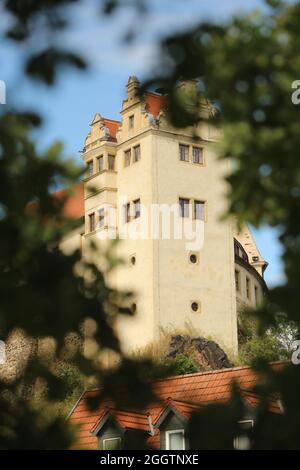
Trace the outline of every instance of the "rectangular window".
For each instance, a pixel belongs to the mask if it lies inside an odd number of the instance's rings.
[[[190,200],[188,199],[183,198],[179,198],[179,206],[180,216],[183,217],[189,217],[189,206]]]
[[[104,170],[104,160],[103,156],[101,156],[97,158],[98,164],[98,172],[100,172]]]
[[[98,211],[99,217],[99,228],[103,228],[104,227],[105,217],[105,213],[104,208],[103,208]]]
[[[132,116],[129,116],[129,122],[128,120],[129,125],[129,129],[133,129],[134,127],[134,115],[130,115]]]
[[[258,288],[256,285],[254,289],[255,299],[255,304],[257,307],[258,303]]]
[[[184,430],[175,430],[173,431],[166,431],[166,450],[185,450]]]
[[[187,145],[179,144],[179,152],[180,160],[188,162],[189,160],[189,146]]]
[[[95,213],[91,213],[90,215],[89,213],[89,231],[92,232],[95,230]]]
[[[193,163],[203,165],[203,149],[198,147],[193,147],[192,150],[193,159]]]
[[[138,146],[135,146],[133,150],[134,152],[134,162],[136,162],[140,160],[141,158],[141,152],[140,145],[136,145]]]
[[[246,295],[249,300],[250,300],[251,296],[250,284],[250,280],[247,276],[246,278]]]
[[[205,202],[201,201],[196,201],[195,199],[194,204],[194,219],[204,221],[205,219]]]
[[[139,218],[140,216],[140,199],[136,199],[138,200],[133,201],[134,207],[134,216],[135,218]]]
[[[113,155],[108,155],[108,169],[112,171],[115,169],[115,156]]]
[[[124,208],[124,219],[125,223],[128,223],[130,220],[130,203],[128,203],[123,206]]]
[[[248,433],[251,433],[251,430],[254,426],[254,421],[252,420],[244,420],[238,422],[239,428],[240,431],[238,436],[234,438],[233,446],[235,450],[249,450],[251,443],[250,439],[249,438]]]
[[[104,439],[103,442],[103,450],[121,450],[121,439],[119,436],[118,438],[114,438]]]
[[[91,161],[87,162],[88,168],[88,176],[92,176],[94,172],[94,164],[93,160],[89,160]]]
[[[130,165],[131,157],[131,149],[129,149],[124,152],[124,166],[126,167]]]
[[[236,290],[239,291],[240,291],[240,272],[237,270],[235,270],[235,280]]]

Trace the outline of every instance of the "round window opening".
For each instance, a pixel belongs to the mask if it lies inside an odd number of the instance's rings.
[[[198,258],[196,254],[191,254],[189,260],[190,258],[190,262],[193,264],[196,264],[198,260]]]
[[[192,311],[197,312],[199,310],[199,306],[198,302],[192,302],[191,307]]]
[[[134,256],[132,256],[130,260],[131,264],[134,266],[136,263],[136,257]]]

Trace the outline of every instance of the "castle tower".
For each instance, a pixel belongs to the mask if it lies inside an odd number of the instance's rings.
[[[188,249],[187,238],[179,239],[148,236],[143,239],[136,239],[131,236],[119,242],[118,253],[126,263],[117,269],[110,281],[115,288],[133,290],[136,294],[136,316],[120,320],[119,331],[125,349],[132,350],[140,348],[157,339],[162,329],[173,331],[180,330],[188,326],[200,335],[213,338],[228,351],[237,353],[237,312],[245,306],[254,306],[262,297],[264,288],[263,271],[266,266],[247,227],[238,232],[233,221],[221,221],[221,216],[226,210],[226,184],[223,177],[230,172],[230,162],[218,160],[214,144],[220,137],[213,128],[206,124],[178,130],[169,124],[164,109],[167,100],[160,94],[147,92],[142,98],[138,94],[139,81],[134,77],[130,77],[127,86],[127,99],[123,101],[120,122],[103,118],[97,113],[94,118],[84,146],[83,157],[86,168],[86,177],[84,181],[84,208],[85,222],[83,240],[83,252],[87,240],[92,239],[101,244],[104,233],[114,229],[119,236],[124,227],[133,232],[138,229],[142,219],[141,208],[151,214],[153,206],[176,206],[183,225],[189,223],[191,227],[202,226],[204,237],[203,246]],[[106,217],[107,205],[117,210],[115,217]]]

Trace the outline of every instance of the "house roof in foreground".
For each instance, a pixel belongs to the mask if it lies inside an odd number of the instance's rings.
[[[101,423],[106,414],[110,413],[122,428],[129,429],[138,429],[150,433],[148,416],[154,426],[154,435],[149,437],[147,442],[154,447],[159,447],[159,427],[163,414],[167,412],[169,407],[176,409],[177,413],[188,420],[193,412],[210,403],[224,403],[229,400],[231,392],[231,386],[234,381],[239,387],[246,402],[251,406],[256,407],[259,403],[259,398],[253,390],[260,381],[258,374],[249,366],[239,367],[214,371],[177,376],[152,381],[153,390],[157,397],[157,401],[148,405],[144,410],[116,410],[115,404],[109,400],[102,401],[98,408],[91,411],[87,404],[87,399],[98,396],[101,390],[91,390],[84,393],[73,409],[69,417],[71,423],[80,425],[76,448],[84,447],[91,448],[97,448],[97,438],[92,433]],[[270,398],[270,411],[277,413],[282,412],[276,398]],[[274,370],[279,370],[285,365],[284,361],[271,364]]]

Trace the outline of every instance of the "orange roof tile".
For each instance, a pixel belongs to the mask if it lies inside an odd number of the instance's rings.
[[[97,444],[96,437],[91,435],[91,430],[95,428],[108,409],[112,409],[113,415],[122,427],[138,429],[145,431],[149,430],[147,414],[151,415],[154,425],[170,404],[177,409],[179,413],[188,419],[195,410],[210,403],[229,401],[231,391],[231,383],[236,382],[239,386],[243,395],[250,405],[257,407],[259,400],[253,389],[259,380],[257,373],[248,366],[234,368],[179,376],[155,380],[152,384],[154,392],[158,398],[157,402],[149,404],[142,413],[138,412],[116,410],[110,400],[103,400],[98,409],[91,411],[87,408],[86,398],[93,397],[99,394],[99,390],[86,391],[70,414],[69,420],[74,424],[81,423],[82,425],[77,447],[87,446],[94,449]],[[155,429],[155,436],[150,436],[147,442],[155,448],[159,448],[159,430]],[[281,412],[278,402],[274,398],[270,398],[270,411],[277,413]],[[283,362],[273,363],[273,369],[278,370],[284,366]]]
[[[152,92],[146,92],[145,95],[146,108],[149,113],[151,113],[155,119],[166,104],[166,97]]]
[[[105,118],[103,118],[103,123],[106,128],[108,128],[110,135],[112,138],[116,138],[116,134],[118,129],[120,125],[120,123],[119,121]]]

